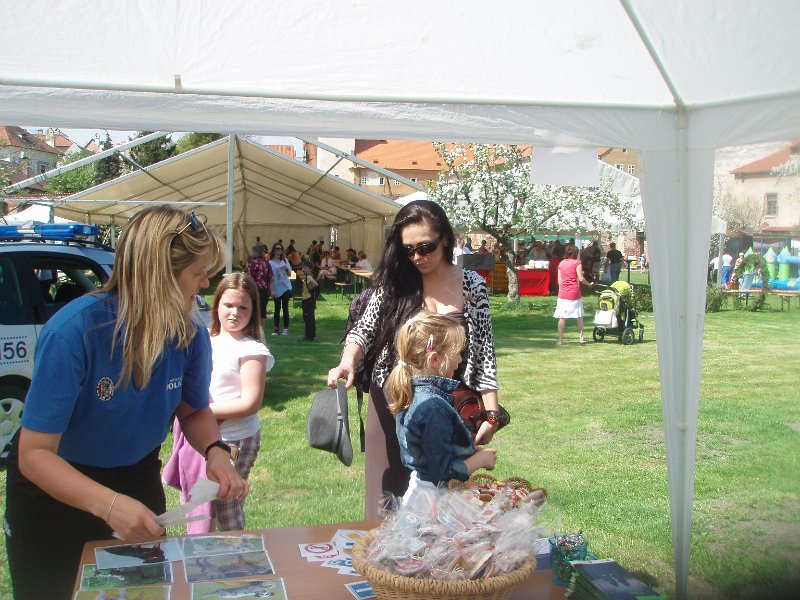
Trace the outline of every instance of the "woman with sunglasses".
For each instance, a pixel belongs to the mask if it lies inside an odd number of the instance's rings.
[[[208,402],[211,362],[210,336],[194,311],[195,295],[226,262],[223,242],[193,215],[168,206],[144,209],[131,219],[119,240],[112,277],[98,292],[81,296],[59,311],[44,327],[36,344],[34,370],[20,430],[9,457],[6,494],[6,543],[15,598],[69,599],[85,541],[108,538],[115,532],[126,544],[152,540],[166,533],[155,517],[167,509],[161,478],[159,452],[174,414],[179,419],[188,441],[206,458],[205,474],[220,485],[218,499],[244,498],[249,488],[233,467]]]
[[[292,287],[290,279],[291,265],[288,260],[284,257],[282,245],[278,243],[274,244],[270,253],[269,265],[273,274],[272,285],[272,295],[274,302],[274,330],[272,335],[288,335],[289,319],[289,301],[292,296]],[[283,319],[284,325],[282,333],[280,330],[280,322],[281,308],[283,311]]]
[[[369,392],[370,405],[366,428],[365,519],[376,519],[385,492],[402,497],[408,486],[410,472],[402,465],[394,418],[390,410],[384,385],[396,361],[394,342],[398,328],[421,310],[448,315],[462,322],[467,334],[467,344],[462,354],[462,359],[453,377],[479,393],[490,417],[481,427],[475,440],[479,444],[488,444],[498,426],[498,409],[496,362],[487,288],[484,280],[475,272],[462,269],[452,262],[455,237],[452,227],[442,208],[433,201],[421,200],[408,203],[398,212],[371,281],[374,291],[361,318],[346,337],[340,364],[329,371],[328,385],[335,388],[338,379],[345,379],[348,388],[353,385],[358,366],[362,363],[371,380]]]

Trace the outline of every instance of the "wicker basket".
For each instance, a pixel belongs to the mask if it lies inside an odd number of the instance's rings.
[[[545,488],[536,488],[527,480],[523,478],[514,476],[501,480],[490,474],[481,472],[472,475],[465,483],[454,479],[449,482],[448,487],[449,491],[454,491],[460,489],[475,487],[491,483],[501,484],[515,482],[525,489],[529,494],[538,491],[542,492],[542,497],[538,504],[543,504],[549,495]]]
[[[504,600],[508,598],[515,587],[524,581],[531,573],[535,567],[535,559],[525,563],[522,567],[509,573],[479,580],[466,580],[450,581],[414,578],[390,573],[371,564],[367,559],[367,551],[375,535],[374,529],[357,541],[352,550],[352,562],[355,569],[369,581],[378,600],[397,600],[401,599],[414,600]]]

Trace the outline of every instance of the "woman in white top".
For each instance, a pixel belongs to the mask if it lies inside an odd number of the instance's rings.
[[[210,387],[211,409],[220,422],[219,429],[224,442],[239,451],[234,464],[241,477],[246,480],[254,463],[260,447],[260,424],[257,413],[262,405],[266,373],[274,366],[275,359],[263,343],[258,308],[259,297],[256,283],[248,274],[236,272],[223,278],[216,289],[212,313],[211,340],[213,363]],[[229,500],[213,500],[212,515],[216,520],[220,531],[239,530],[245,529],[245,515],[242,500],[234,498]]]
[[[336,265],[334,259],[330,255],[330,251],[324,251],[322,257],[318,266],[319,266],[318,277],[330,276],[336,276]]]
[[[372,272],[373,270],[370,264],[364,251],[358,253],[359,259],[355,266],[366,271]]]
[[[272,335],[288,335],[289,319],[289,300],[292,296],[292,288],[290,278],[291,266],[288,260],[284,256],[282,244],[274,244],[270,253],[270,265],[273,274],[272,289],[272,296],[274,300],[274,330]],[[284,325],[282,333],[280,331],[280,319],[281,309],[282,307]]]

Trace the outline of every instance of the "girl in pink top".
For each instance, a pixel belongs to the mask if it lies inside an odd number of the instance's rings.
[[[585,344],[584,329],[584,312],[581,295],[580,284],[591,286],[590,282],[584,278],[581,263],[577,258],[579,250],[573,245],[569,245],[565,250],[565,259],[558,264],[558,278],[559,290],[557,304],[553,317],[559,319],[558,326],[558,344],[562,345],[566,319],[571,318],[577,319],[578,330],[581,344]]]

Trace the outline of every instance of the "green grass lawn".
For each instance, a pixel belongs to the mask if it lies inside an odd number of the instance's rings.
[[[673,596],[673,557],[657,355],[653,315],[640,315],[645,327],[644,342],[625,347],[613,338],[580,347],[574,323],[568,324],[564,346],[556,346],[555,298],[524,298],[518,306],[508,307],[502,294],[492,298],[502,402],[512,415],[511,424],[497,435],[493,444],[498,450],[497,476],[521,476],[549,490],[548,519],[562,532],[584,531],[595,554],[611,557],[663,593]],[[790,598],[800,585],[800,396],[798,392],[800,311],[795,302],[789,311],[750,312],[726,310],[706,316],[690,567],[690,597],[704,600],[730,598]],[[262,450],[251,476],[252,491],[247,506],[250,529],[359,520],[363,514],[363,456],[358,450],[358,420],[353,393],[350,417],[355,458],[347,469],[332,455],[307,447],[304,422],[314,392],[324,388],[328,369],[338,363],[347,303],[330,295],[318,305],[318,341],[312,344],[297,343],[303,332],[299,308],[293,310],[289,337],[266,337],[277,363],[268,377],[263,410]],[[11,597],[4,548],[0,552],[0,598]],[[585,298],[590,324],[596,299]],[[634,272],[633,283],[647,277]],[[178,494],[170,492],[170,503],[176,503]]]

